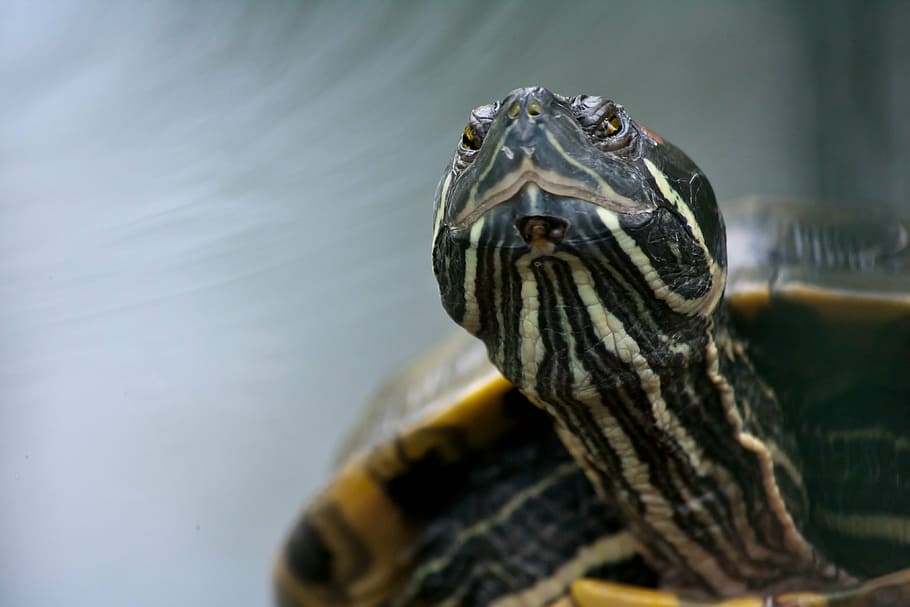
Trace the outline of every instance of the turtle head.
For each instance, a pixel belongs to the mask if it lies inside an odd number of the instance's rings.
[[[520,351],[523,338],[539,341],[544,333],[568,335],[578,331],[572,323],[597,324],[586,315],[597,304],[625,323],[711,315],[722,295],[725,279],[725,240],[722,220],[709,181],[686,155],[632,120],[621,105],[602,97],[580,95],[568,98],[538,87],[513,90],[503,101],[475,108],[436,192],[433,262],[444,306],[454,320],[485,341],[495,362],[511,340]]]

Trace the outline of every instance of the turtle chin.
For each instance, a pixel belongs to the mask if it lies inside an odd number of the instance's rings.
[[[528,361],[550,336],[568,333],[572,322],[571,309],[600,304],[594,283],[601,287],[611,274],[602,261],[613,237],[599,215],[616,213],[586,200],[555,195],[530,184],[521,193],[491,208],[472,223],[462,228],[447,226],[438,231],[434,246],[434,267],[443,306],[453,320],[485,343],[491,360],[510,381],[524,389],[530,389],[533,379],[525,374],[534,367]],[[557,356],[567,356],[572,343],[555,339],[546,347]]]

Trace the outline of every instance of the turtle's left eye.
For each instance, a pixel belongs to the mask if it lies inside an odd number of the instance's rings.
[[[621,105],[602,97],[579,95],[569,100],[569,105],[582,129],[589,135],[593,144],[602,151],[620,154],[631,152],[638,139],[636,129]]]
[[[619,133],[622,127],[622,121],[619,115],[611,109],[606,112],[594,128],[593,135],[599,138],[607,138]]]
[[[465,127],[461,141],[461,146],[465,149],[475,151],[480,149],[481,145],[481,138],[474,127],[470,124]]]

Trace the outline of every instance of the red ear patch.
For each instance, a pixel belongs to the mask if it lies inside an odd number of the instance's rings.
[[[645,126],[639,123],[639,127],[649,136],[653,139],[659,144],[663,144],[664,140],[659,136]]]

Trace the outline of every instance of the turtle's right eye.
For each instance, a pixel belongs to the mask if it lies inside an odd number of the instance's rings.
[[[466,169],[473,161],[482,145],[485,132],[485,126],[483,122],[472,119],[464,129],[458,145],[453,164],[453,169],[456,174]]]
[[[620,132],[622,128],[622,121],[618,114],[613,110],[604,113],[593,129],[594,136],[603,139],[611,137]]]
[[[457,146],[452,168],[457,175],[467,168],[473,161],[481,147],[485,137],[501,105],[497,103],[483,105],[472,110],[470,117]]]

